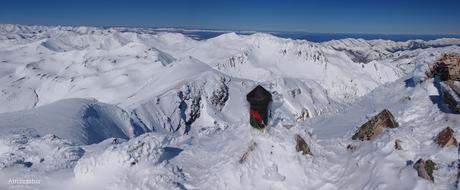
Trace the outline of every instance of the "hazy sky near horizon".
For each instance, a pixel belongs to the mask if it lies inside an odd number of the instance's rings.
[[[145,0],[31,0],[1,0],[0,5],[0,23],[24,24],[33,25],[75,25],[108,26],[166,27],[176,27],[214,29],[271,31],[296,31],[326,33],[361,33],[384,34],[460,34],[460,0],[306,0],[302,1],[298,0],[261,1],[251,0],[153,0],[149,1]]]

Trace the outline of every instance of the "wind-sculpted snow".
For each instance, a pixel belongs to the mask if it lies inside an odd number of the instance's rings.
[[[30,110],[17,112],[4,113],[0,114],[0,129],[2,137],[7,137],[11,134],[20,135],[25,135],[29,137],[39,136],[43,136],[48,134],[52,134],[72,142],[79,145],[96,143],[100,142],[109,137],[115,137],[128,139],[143,133],[147,130],[142,128],[131,119],[129,113],[115,106],[98,102],[96,100],[74,99],[66,99]]]
[[[319,43],[279,38],[268,34],[258,33],[247,35],[229,33],[205,40],[196,40],[183,34],[145,28],[106,28],[88,27],[0,25],[0,189],[16,189],[20,186],[8,184],[8,179],[26,177],[41,179],[41,183],[25,187],[45,189],[217,189],[451,189],[455,183],[456,167],[453,163],[457,158],[455,149],[439,149],[432,141],[432,137],[443,128],[448,126],[458,132],[459,117],[446,111],[433,82],[425,74],[436,59],[443,53],[460,53],[459,39],[441,39],[429,41],[413,40],[402,42],[379,40],[345,39]],[[246,94],[260,84],[272,94],[268,132],[263,133],[250,127]],[[389,109],[401,127],[387,130],[374,141],[362,142],[350,140],[356,128],[383,109]],[[410,163],[418,158],[431,159],[439,165],[434,174],[434,183],[418,178]],[[300,135],[310,147],[312,155],[303,155],[295,150],[295,135]],[[239,160],[251,144],[255,144],[243,162]],[[401,141],[402,150],[393,149],[396,138]]]
[[[0,158],[0,167],[3,169],[7,169],[19,165],[24,167],[47,172],[57,170],[68,168],[73,168],[77,162],[83,155],[86,152],[81,148],[54,135],[48,135],[41,137],[35,137],[18,134],[19,135],[14,135],[3,138],[1,143],[9,147],[6,152],[2,152],[2,156]]]
[[[164,147],[167,139],[163,136],[151,133],[147,133],[131,140],[125,143],[118,144],[114,141],[108,145],[102,144],[103,148],[99,147],[92,147],[93,151],[88,152],[80,159],[74,169],[75,179],[72,183],[78,188],[90,188],[119,189],[131,189],[135,188],[144,189],[181,189],[180,182],[184,181],[181,177],[180,169],[173,167],[161,162],[163,158],[167,158],[169,149]]]

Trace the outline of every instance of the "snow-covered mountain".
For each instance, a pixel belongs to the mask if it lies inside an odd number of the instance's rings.
[[[59,189],[64,186],[80,189],[336,189],[450,189],[457,171],[448,165],[457,159],[456,149],[438,149],[430,139],[446,125],[458,131],[460,117],[441,111],[442,104],[433,100],[438,94],[432,80],[424,78],[428,67],[443,53],[460,53],[460,39],[416,40],[397,42],[381,40],[344,39],[319,43],[281,38],[262,33],[243,35],[229,33],[205,40],[197,40],[182,34],[149,29],[119,28],[25,26],[0,24],[0,165],[0,188],[14,189],[19,187],[7,183],[9,178],[20,178],[25,175],[42,181],[39,185],[30,185],[31,188]],[[268,134],[263,134],[250,127],[246,94],[260,84],[273,94]],[[351,135],[368,117],[386,108],[393,112],[401,126],[370,142],[356,142],[351,140]],[[418,178],[416,172],[405,163],[420,157],[430,158],[439,163],[434,184]],[[295,151],[294,134],[300,134],[311,147],[314,156],[304,156]],[[237,161],[253,141],[258,145],[243,165]],[[403,151],[392,151],[395,138],[402,141]],[[345,146],[355,143],[360,148],[351,154]],[[282,126],[294,126],[288,130]]]

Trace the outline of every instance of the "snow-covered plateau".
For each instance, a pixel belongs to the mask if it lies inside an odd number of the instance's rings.
[[[197,40],[180,33],[131,28],[60,27],[0,24],[0,189],[206,189],[291,190],[316,189],[321,190],[396,189],[456,189],[458,152],[456,147],[441,148],[432,139],[446,127],[453,128],[455,137],[460,138],[460,115],[452,113],[443,101],[436,80],[425,76],[431,65],[444,53],[460,53],[460,39],[414,40],[399,42],[384,40],[343,39],[319,43],[281,38],[263,33],[244,35],[229,33],[205,40]],[[249,123],[249,105],[245,95],[258,85],[265,87],[273,96],[268,127],[265,132],[252,128]],[[360,126],[383,109],[391,111],[400,127],[386,130],[375,139],[368,141],[351,140],[352,136]],[[435,161],[437,170],[433,172],[434,182],[419,177],[412,164],[421,158]],[[311,150],[311,155],[296,151],[296,134],[303,138]],[[255,145],[244,161],[240,160],[251,145]],[[394,149],[396,140],[400,143],[401,149]]]

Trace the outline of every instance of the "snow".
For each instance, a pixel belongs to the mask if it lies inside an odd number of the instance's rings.
[[[439,86],[424,74],[441,53],[460,53],[460,39],[416,40],[397,42],[382,40],[344,39],[320,43],[279,38],[269,34],[259,33],[248,35],[229,33],[205,40],[195,40],[182,34],[148,29],[46,26],[0,25],[0,154],[0,189],[40,188],[45,189],[331,189],[454,189],[457,172],[455,162],[458,158],[456,148],[440,148],[432,141],[435,135],[448,126],[456,131],[455,136],[459,139],[460,116],[451,113],[441,99]],[[269,129],[264,133],[250,127],[246,94],[259,84],[273,94]],[[390,109],[400,128],[389,129],[372,141],[355,141],[350,139],[358,127],[383,109]],[[418,177],[411,164],[420,158],[433,160],[439,167],[434,173],[434,183]],[[313,155],[303,155],[295,150],[297,133],[308,143]],[[25,185],[8,184],[9,179],[39,179],[41,183]],[[239,159],[253,142],[257,145],[242,164]],[[401,140],[402,150],[394,150],[395,139]],[[348,150],[347,145],[353,145],[356,150]]]
[[[172,168],[164,164],[159,163],[164,152],[165,137],[151,133],[147,133],[125,143],[107,146],[100,150],[91,152],[86,154],[82,157],[74,168],[75,180],[71,182],[74,185],[84,184],[83,187],[77,187],[84,189],[85,185],[88,188],[129,189],[135,188],[146,189],[179,189],[176,185],[171,183],[175,178]]]
[[[30,110],[0,114],[0,130],[1,136],[5,136],[13,134],[21,135],[25,135],[29,137],[42,136],[49,134],[53,134],[79,145],[96,143],[100,142],[109,137],[115,137],[128,139],[147,131],[131,120],[129,114],[120,108],[115,106],[98,102],[96,100],[78,99],[66,99],[36,108]]]

